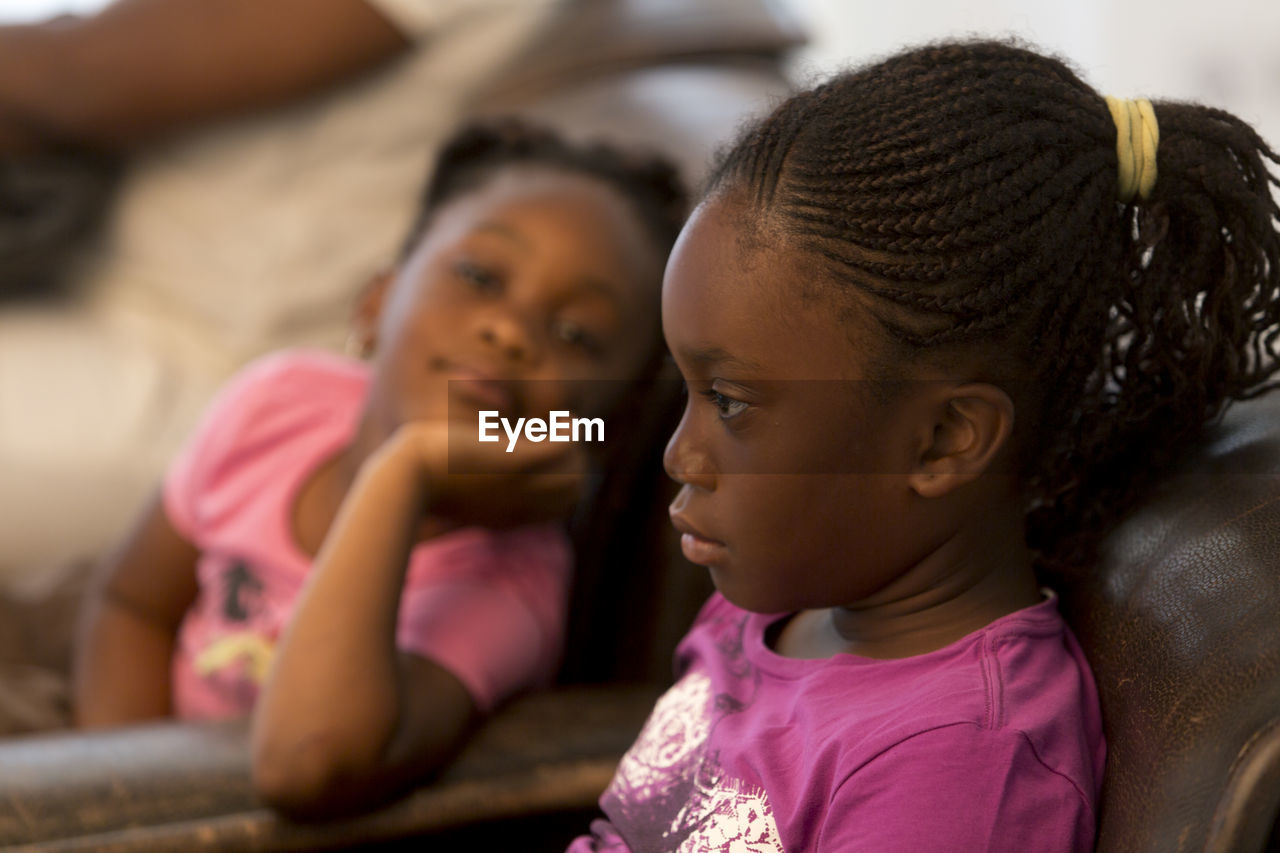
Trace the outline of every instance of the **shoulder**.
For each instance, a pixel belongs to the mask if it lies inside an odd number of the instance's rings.
[[[267,354],[249,363],[236,374],[228,384],[233,387],[251,390],[272,391],[297,385],[328,384],[364,384],[367,380],[368,370],[365,364],[328,351],[313,349],[286,349]]]
[[[858,771],[847,776],[834,791],[821,832],[819,848],[844,849],[847,844],[888,851],[931,849],[943,832],[952,850],[1027,849],[1073,851],[1091,851],[1095,822],[1093,791],[1043,757],[1027,734],[1012,728],[992,729],[968,723],[956,723],[915,733],[870,758]]]
[[[857,776],[884,765],[895,765],[903,775],[936,780],[951,773],[957,785],[967,777],[977,784],[1017,782],[1017,791],[1031,799],[1055,798],[1091,814],[1100,783],[1105,751],[1096,691],[1086,660],[1051,598],[997,620],[953,647],[912,659],[905,659],[884,670],[887,692],[899,696],[897,710],[883,716],[885,739],[866,741],[861,767],[849,769]]]
[[[202,510],[192,502],[211,495],[215,487],[239,483],[237,495],[252,493],[253,486],[238,475],[276,466],[286,458],[300,462],[312,450],[321,450],[353,430],[367,383],[364,365],[321,351],[289,350],[268,355],[248,364],[222,387],[206,409],[198,425],[171,463],[165,478],[166,508],[187,534]],[[270,475],[255,473],[250,480]]]
[[[324,351],[295,349],[271,353],[248,364],[230,379],[217,395],[205,416],[236,421],[251,427],[269,426],[274,415],[309,410],[333,411],[345,408],[362,397],[368,383],[367,368],[361,363]]]
[[[994,623],[986,641],[983,673],[992,711],[988,721],[989,728],[1019,733],[1045,764],[1074,779],[1093,794],[1100,785],[1105,755],[1100,706],[1092,671],[1072,631],[1058,612],[1056,598],[1051,595],[1047,600]]]
[[[841,744],[837,775],[857,774],[863,766],[887,759],[932,761],[932,753],[954,755],[958,773],[967,762],[981,760],[990,768],[996,756],[1003,756],[1006,768],[1016,764],[1024,771],[1045,772],[1069,783],[1092,801],[1100,784],[1105,748],[1097,698],[1089,668],[1051,598],[1040,604],[1008,615],[951,645],[931,653],[894,660],[874,660],[841,655],[818,661],[799,661],[762,655],[762,665],[812,710],[808,717],[815,735],[826,742]]]
[[[914,784],[907,776],[970,778],[976,781],[987,776],[1015,779],[1032,776],[1045,776],[1051,783],[1055,780],[1091,807],[1092,798],[1079,782],[1049,761],[1026,732],[1012,728],[988,728],[969,722],[955,722],[912,732],[866,758],[855,772],[846,777],[846,783],[855,779],[855,786],[864,785],[868,773],[890,768],[903,774],[903,783]]]
[[[1096,693],[1087,662],[1058,611],[1053,597],[1003,617],[956,642],[935,652],[865,665],[868,678],[877,682],[873,690],[891,704],[897,702],[906,714],[902,725],[917,724],[922,730],[954,723],[971,723],[984,729],[1036,731],[1065,725],[1075,729],[1098,717]],[[839,655],[826,673],[828,679],[839,677]]]

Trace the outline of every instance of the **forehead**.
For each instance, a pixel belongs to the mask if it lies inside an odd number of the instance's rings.
[[[429,250],[482,233],[510,245],[511,250],[529,257],[553,258],[587,268],[590,274],[651,304],[665,257],[660,254],[632,206],[619,189],[598,178],[551,167],[520,165],[502,168],[443,203],[430,220],[418,250]]]
[[[638,218],[620,190],[598,178],[551,167],[522,164],[499,168],[465,189],[461,190],[441,204],[432,219],[430,227],[433,232],[452,225],[457,229],[464,229],[487,217],[514,216],[535,212],[541,221],[549,217],[572,220],[576,226],[587,224],[613,241],[626,241],[643,236]]]
[[[859,353],[868,347],[870,331],[832,292],[816,262],[782,235],[759,221],[746,206],[729,197],[712,196],[694,212],[676,244],[667,265],[663,287],[663,327],[670,347],[683,368],[711,360],[708,356],[721,356],[720,361],[745,367],[770,378],[857,378],[866,374]]]

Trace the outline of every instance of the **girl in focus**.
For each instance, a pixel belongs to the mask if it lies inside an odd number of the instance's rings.
[[[523,442],[515,453],[475,442],[479,410],[495,410],[512,421],[563,409],[591,417],[606,415],[627,385],[653,367],[659,355],[658,288],[663,262],[684,217],[684,197],[671,164],[604,146],[576,145],[522,123],[502,122],[462,130],[443,150],[400,264],[368,287],[356,311],[353,339],[368,362],[309,350],[273,354],[248,367],[224,388],[166,476],[164,487],[103,573],[87,608],[77,668],[76,713],[82,726],[103,726],[163,716],[206,718],[253,714],[254,781],[268,803],[296,815],[356,807],[407,784],[446,760],[477,718],[514,692],[548,680],[560,655],[571,554],[560,520],[577,496],[584,455],[580,445]]]
[[[1001,43],[962,43],[908,51],[790,98],[725,154],[668,261],[663,289],[663,333],[688,386],[687,409],[666,450],[665,468],[682,486],[670,509],[687,558],[708,568],[717,590],[677,650],[678,683],[661,699],[600,802],[606,815],[573,851],[1091,851],[1105,752],[1097,695],[1087,662],[1044,583],[1065,572],[1086,571],[1098,539],[1229,401],[1262,391],[1277,368],[1275,331],[1280,321],[1280,243],[1269,163],[1277,158],[1248,125],[1221,111],[1188,104],[1107,101],[1059,61]]]

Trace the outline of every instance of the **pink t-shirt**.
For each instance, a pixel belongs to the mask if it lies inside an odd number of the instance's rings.
[[[677,650],[678,682],[661,698],[600,802],[607,817],[571,845],[570,851],[744,851],[862,851],[916,853],[923,851],[1091,851],[1095,832],[1094,806],[1101,781],[1105,751],[1095,687],[1087,663],[1052,598],[1004,617],[942,649],[905,659],[879,660],[844,654],[817,660],[788,659],[767,648],[764,632],[779,616],[747,613],[715,594]]]
[[[197,571],[199,595],[180,627],[172,670],[175,713],[184,719],[244,715],[251,709],[271,655],[312,564],[293,538],[291,523],[294,501],[308,476],[353,438],[369,381],[365,365],[324,352],[288,351],[265,357],[246,368],[223,388],[166,475],[165,508],[173,527],[201,550]],[[566,534],[556,525],[532,525],[507,531],[465,528],[435,538],[413,549],[403,591],[397,635],[400,648],[441,664],[463,682],[480,708],[487,711],[508,695],[551,677],[561,651],[571,556]]]

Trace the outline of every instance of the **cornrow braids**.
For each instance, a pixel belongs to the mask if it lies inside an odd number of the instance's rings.
[[[618,147],[604,142],[572,143],[551,129],[511,116],[467,124],[445,142],[422,196],[415,222],[402,249],[402,256],[410,254],[433,215],[444,203],[477,187],[502,168],[524,165],[547,167],[600,180],[626,198],[663,257],[672,247],[686,216],[689,199],[675,164],[661,155]]]
[[[1223,111],[1190,104],[1155,102],[1159,125],[1158,178],[1150,197],[1125,204],[1117,201],[1116,127],[1104,100],[1063,63],[1007,42],[966,42],[929,45],[841,75],[782,104],[722,155],[710,178],[709,192],[740,191],[794,243],[820,260],[839,289],[856,292],[908,357],[963,347],[1028,378],[1007,380],[1019,412],[1019,471],[1026,489],[1028,542],[1041,553],[1041,568],[1059,571],[1088,563],[1100,538],[1151,481],[1232,400],[1253,396],[1272,387],[1280,332],[1280,212],[1271,194],[1277,156],[1246,123]]]

